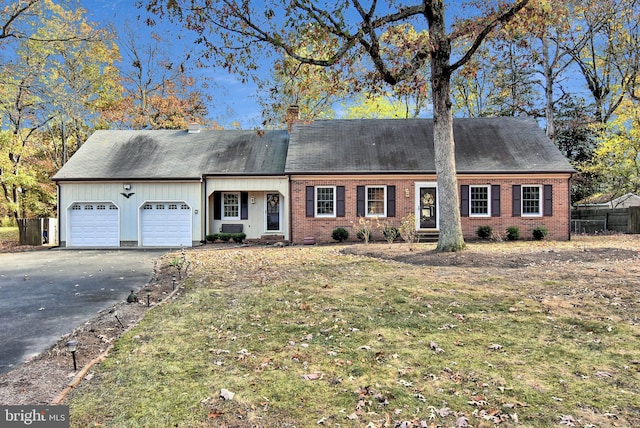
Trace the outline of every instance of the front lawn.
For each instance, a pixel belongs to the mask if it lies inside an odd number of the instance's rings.
[[[640,426],[640,329],[638,325],[640,276],[639,238],[578,239],[565,243],[548,242],[469,244],[469,250],[456,255],[434,255],[432,245],[418,244],[410,252],[406,244],[308,247],[262,247],[219,250],[206,247],[186,252],[192,268],[183,294],[176,300],[150,310],[139,325],[119,339],[107,358],[69,398],[72,426],[149,427],[299,427],[322,426],[361,427],[461,427]]]
[[[19,232],[18,227],[0,227],[0,248],[7,246],[14,246],[18,244],[19,240]]]

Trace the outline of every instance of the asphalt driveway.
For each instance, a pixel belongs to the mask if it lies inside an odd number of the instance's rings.
[[[11,370],[31,356],[41,353],[54,344],[61,336],[70,332],[93,317],[100,311],[126,299],[131,290],[138,290],[145,286],[151,279],[155,262],[166,250],[157,249],[87,250],[52,249],[29,252],[0,254],[0,374]]]

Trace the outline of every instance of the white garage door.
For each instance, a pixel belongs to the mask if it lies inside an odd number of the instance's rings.
[[[99,203],[93,203],[76,203],[72,205],[69,211],[69,242],[68,246],[79,247],[119,247],[119,211],[117,206],[109,202]]]
[[[156,202],[144,204],[141,210],[141,218],[142,246],[192,246],[191,231],[192,218],[191,209],[188,205],[183,202]]]

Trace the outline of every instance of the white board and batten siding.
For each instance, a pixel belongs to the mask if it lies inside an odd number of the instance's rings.
[[[201,231],[203,227],[201,200],[201,182],[188,182],[60,182],[60,205],[61,209],[60,238],[62,245],[76,247],[160,246],[190,246],[201,239]],[[77,207],[93,205],[93,209],[82,210]],[[147,204],[152,204],[153,210],[143,209]]]

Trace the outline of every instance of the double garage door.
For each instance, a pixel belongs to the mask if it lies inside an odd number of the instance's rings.
[[[163,202],[161,203],[146,203],[141,207],[139,221],[141,246],[192,246],[191,231],[192,218],[190,206],[182,202]],[[119,208],[111,203],[74,203],[69,212],[69,246],[78,247],[116,247],[120,246]]]

